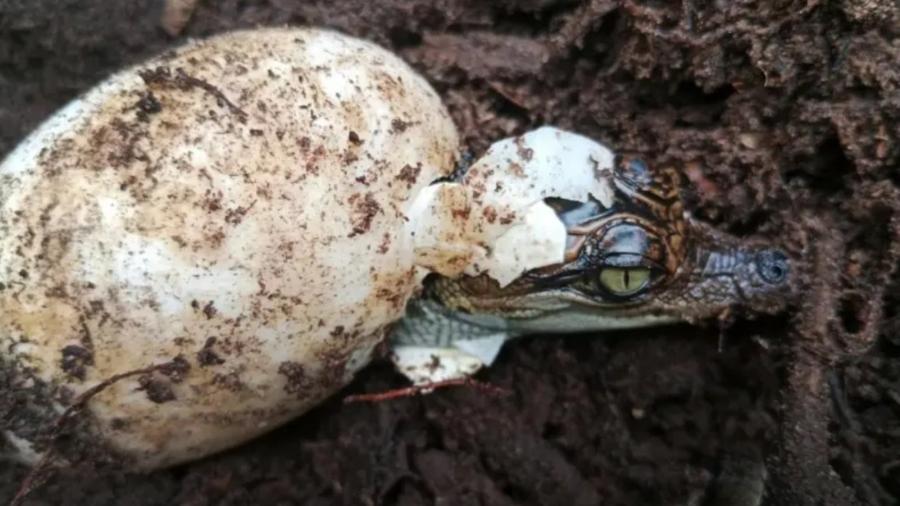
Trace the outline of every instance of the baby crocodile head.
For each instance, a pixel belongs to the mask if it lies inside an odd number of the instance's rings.
[[[680,195],[680,176],[673,170],[651,170],[637,158],[618,158],[611,178],[615,199],[609,208],[592,198],[582,202],[551,198],[545,200],[564,224],[568,235],[564,262],[528,271],[503,288],[489,275],[453,279],[435,276],[426,281],[425,297],[473,323],[489,326],[500,321],[505,329],[522,332],[594,330],[645,326],[682,320],[691,321],[717,315],[736,305],[755,311],[772,312],[784,306],[791,271],[788,257],[780,249],[758,242],[741,240],[694,220],[686,213]]]

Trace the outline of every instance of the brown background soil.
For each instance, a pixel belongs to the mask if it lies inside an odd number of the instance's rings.
[[[638,0],[434,0],[342,0],[338,1],[228,0],[201,2],[182,34],[173,39],[160,28],[161,0],[0,0],[0,154],[5,153],[55,109],[114,70],[183,39],[256,24],[309,24],[335,27],[391,47],[422,71],[442,94],[475,154],[496,139],[547,123],[573,129],[625,151],[641,153],[651,164],[675,164],[695,183],[688,195],[694,214],[734,233],[779,238],[797,258],[801,297],[788,313],[754,319],[739,317],[721,333],[716,325],[684,326],[570,338],[543,336],[514,342],[480,378],[513,392],[509,397],[493,397],[475,389],[449,389],[430,396],[375,404],[342,405],[340,397],[404,385],[388,366],[376,363],[330,403],[260,440],[204,461],[144,476],[76,469],[56,477],[29,499],[29,504],[162,504],[609,505],[751,505],[755,496],[741,477],[769,470],[765,505],[897,504],[900,500],[900,206],[900,18],[895,0],[770,0],[653,2]],[[11,498],[27,470],[2,462],[0,502]],[[743,490],[733,498],[721,491]]]

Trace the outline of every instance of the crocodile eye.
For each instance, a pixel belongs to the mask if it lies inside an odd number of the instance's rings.
[[[637,293],[647,286],[650,280],[650,269],[643,267],[605,267],[600,270],[599,279],[604,288],[612,294],[616,296],[629,296]]]

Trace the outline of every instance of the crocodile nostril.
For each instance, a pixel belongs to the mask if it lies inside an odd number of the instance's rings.
[[[757,272],[763,280],[771,284],[777,284],[785,281],[789,273],[789,259],[782,251],[775,249],[761,251],[757,253],[756,262]]]

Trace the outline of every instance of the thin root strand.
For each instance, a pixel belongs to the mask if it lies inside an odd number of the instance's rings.
[[[436,389],[449,387],[460,386],[472,387],[490,395],[501,396],[505,396],[512,395],[510,391],[492,384],[477,381],[471,378],[457,378],[441,381],[395,389],[382,392],[363,394],[356,394],[348,396],[344,399],[344,404],[359,402],[378,402],[401,398],[430,394]]]

